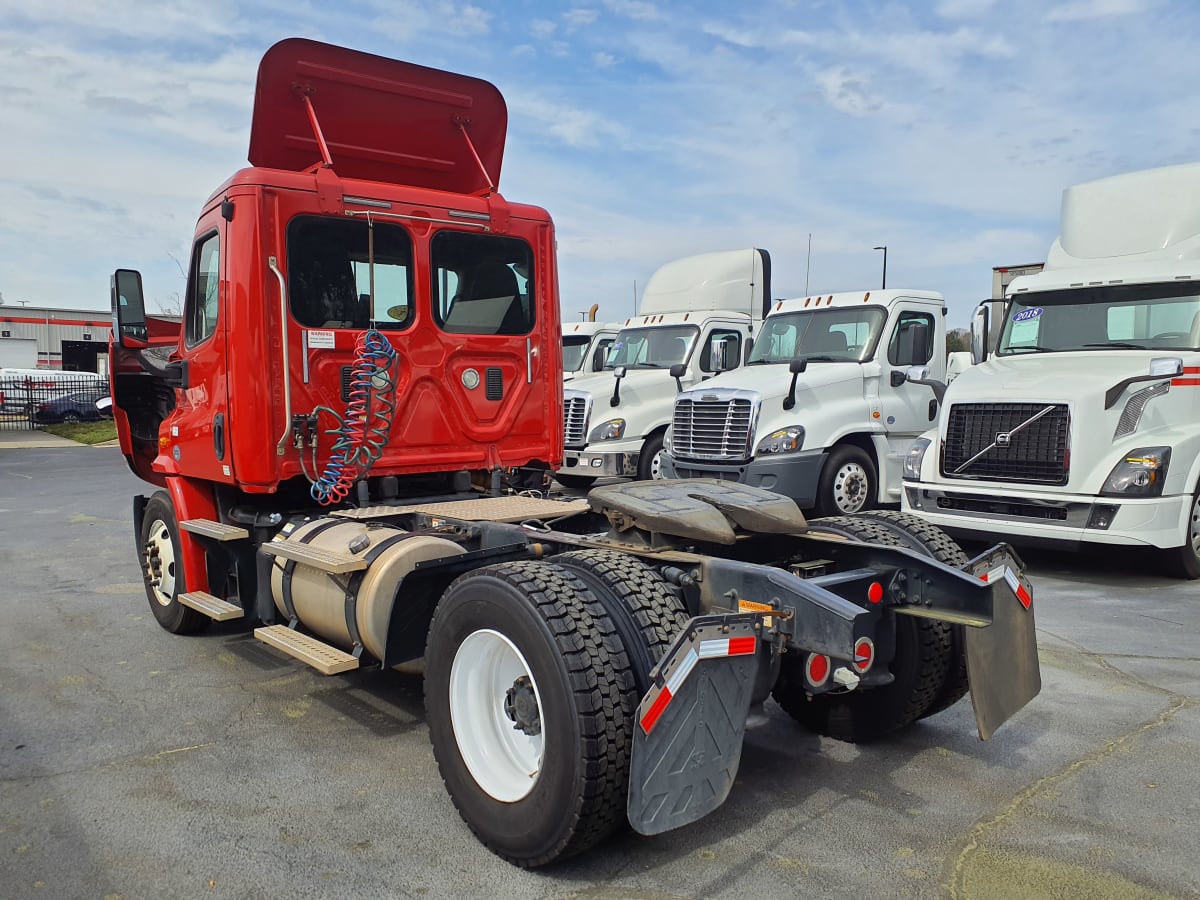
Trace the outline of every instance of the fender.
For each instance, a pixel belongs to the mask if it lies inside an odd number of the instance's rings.
[[[219,522],[217,507],[211,485],[206,482],[170,475],[166,479],[166,488],[170,495],[177,523],[192,519],[208,519]],[[184,582],[189,591],[209,591],[205,549],[190,533],[180,528],[178,532],[184,571]]]

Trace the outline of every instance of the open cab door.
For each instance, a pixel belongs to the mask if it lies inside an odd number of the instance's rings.
[[[122,451],[133,473],[146,481],[163,486],[165,482],[162,475],[153,471],[152,463],[158,452],[158,425],[174,406],[174,387],[181,375],[178,364],[170,361],[170,354],[178,345],[181,323],[158,317],[146,316],[141,274],[135,270],[117,269],[111,278],[111,297],[113,326],[109,358],[112,411]]]

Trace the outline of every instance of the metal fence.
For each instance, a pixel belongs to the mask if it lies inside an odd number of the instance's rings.
[[[108,380],[86,373],[65,373],[48,370],[44,375],[0,376],[0,430],[4,431],[36,429],[51,424],[101,420],[111,417],[111,410],[98,408],[95,402],[110,395]]]

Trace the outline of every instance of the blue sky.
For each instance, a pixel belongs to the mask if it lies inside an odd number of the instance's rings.
[[[693,253],[758,245],[772,252],[775,296],[826,292],[879,286],[882,244],[888,245],[888,286],[941,290],[949,300],[951,325],[966,326],[973,305],[990,291],[991,266],[1041,260],[1055,234],[1061,190],[1069,184],[1132,169],[1200,159],[1200,5],[1163,0],[938,0],[923,2],[762,0],[753,4],[622,0],[580,2],[347,0],[334,8],[301,0],[262,0],[257,3],[100,0],[83,8],[70,0],[0,1],[0,290],[6,303],[104,308],[113,267],[141,268],[151,305],[175,302],[199,205],[228,174],[245,165],[256,64],[266,48],[283,37],[302,36],[481,77],[497,85],[509,103],[509,136],[501,190],[511,200],[544,205],[556,219],[564,321],[599,302],[603,319],[631,315],[634,293],[661,263]]]

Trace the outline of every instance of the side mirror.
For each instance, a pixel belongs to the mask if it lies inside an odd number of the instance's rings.
[[[626,366],[618,366],[613,369],[614,379],[614,391],[610,399],[610,406],[615,407],[619,406],[620,402],[620,385],[621,381],[626,375]]]
[[[618,366],[614,368],[613,372],[615,379],[619,380],[625,378],[627,370],[625,366]]]
[[[128,348],[139,348],[147,346],[148,334],[142,285],[140,273],[135,270],[117,269],[111,278],[110,287],[114,327],[114,334],[120,346]]]
[[[789,372],[794,375],[802,374],[806,371],[808,363],[807,357],[799,357],[793,359],[789,365]]]
[[[1178,357],[1157,357],[1150,360],[1149,375],[1152,377],[1175,377],[1183,374],[1183,360]]]
[[[726,338],[716,338],[715,336],[710,345],[710,367],[714,373],[718,374],[728,369],[726,355],[729,342]]]
[[[607,356],[607,346],[598,346],[592,355],[591,369],[594,373],[603,370]]]
[[[754,337],[747,337],[744,343],[745,350],[744,348],[743,362],[748,364],[754,345]]]
[[[683,363],[676,363],[671,366],[669,370],[669,375],[676,380],[677,387],[677,391],[682,391],[682,387],[681,378],[687,374],[687,365]]]
[[[930,378],[930,367],[926,365],[915,365],[908,368],[905,375],[905,380],[909,383],[930,386],[939,405],[943,402],[947,387],[946,383]]]
[[[988,303],[984,303],[977,307],[972,319],[971,330],[971,358],[972,364],[978,364],[987,359],[988,352],[989,310]]]

